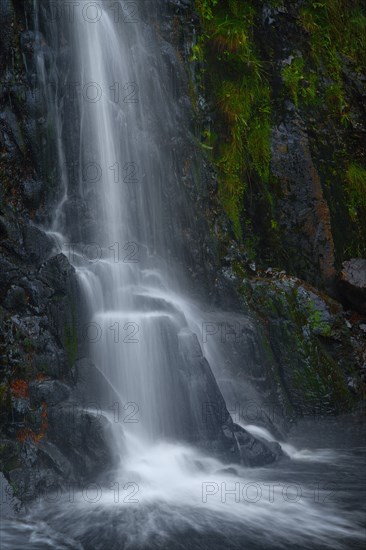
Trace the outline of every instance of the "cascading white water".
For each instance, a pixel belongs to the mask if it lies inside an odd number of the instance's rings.
[[[71,111],[67,103],[73,101],[79,120],[76,124],[78,183],[72,187],[67,180],[50,233],[57,238],[59,244],[75,266],[88,309],[88,322],[97,332],[96,344],[90,344],[89,356],[113,389],[110,397],[117,395],[121,404],[133,402],[139,410],[139,421],[132,428],[134,433],[147,442],[155,440],[157,436],[175,436],[184,429],[183,425],[191,415],[188,402],[179,398],[178,359],[179,348],[177,335],[188,328],[189,307],[177,293],[174,272],[168,257],[162,258],[174,245],[174,240],[165,227],[166,217],[179,219],[177,213],[165,211],[169,207],[162,197],[165,188],[177,184],[175,175],[170,173],[171,155],[169,142],[175,134],[174,106],[167,96],[167,90],[161,74],[151,33],[145,24],[120,24],[111,11],[103,10],[102,16],[91,2],[83,1],[79,7],[83,16],[68,25],[73,58],[70,73],[77,75],[77,82],[67,83],[68,89],[63,98],[64,117]],[[67,209],[75,194],[79,194],[92,211],[96,221],[92,230],[88,232],[82,227],[86,220],[80,219],[77,223],[83,241],[71,249],[67,223]],[[57,150],[63,176],[71,171],[63,166],[67,158],[67,144]],[[96,251],[96,261],[87,261],[81,250]],[[93,169],[97,177],[87,177]],[[59,111],[55,115],[58,121],[62,116]],[[126,7],[121,2],[121,14]]]
[[[156,13],[151,2],[139,2],[145,22],[121,25],[113,11],[104,9],[100,18],[96,3],[80,0],[75,20],[66,22],[58,47],[64,48],[69,70],[63,81],[58,74],[58,87],[51,114],[57,130],[57,149],[62,178],[62,192],[50,231],[75,266],[88,311],[84,315],[96,332],[95,342],[89,344],[89,356],[107,383],[100,390],[100,401],[111,406],[117,399],[120,405],[135,403],[138,422],[119,424],[112,421],[114,451],[120,456],[111,484],[126,489],[128,498],[106,489],[92,507],[79,493],[72,502],[35,506],[29,517],[36,522],[41,518],[88,548],[183,548],[182,533],[194,548],[237,548],[246,543],[252,548],[312,547],[339,547],[359,539],[360,533],[349,513],[340,514],[333,506],[319,506],[309,498],[297,500],[283,497],[281,484],[276,484],[278,470],[249,470],[237,465],[230,467],[187,444],[187,433],[193,434],[193,440],[206,437],[194,375],[186,371],[181,351],[193,333],[197,333],[205,317],[196,304],[181,290],[183,277],[171,258],[179,258],[180,216],[189,218],[189,211],[177,212],[166,196],[166,189],[180,194],[180,183],[173,172],[172,147],[179,133],[177,127],[179,106],[174,101],[174,81],[163,63],[156,34]],[[74,220],[70,229],[70,207],[77,196],[88,205],[92,218]],[[242,490],[249,484],[255,492],[273,483],[273,493],[260,497]],[[263,439],[271,439],[271,434],[262,428],[248,427],[249,431]],[[38,67],[46,89],[48,76],[41,55]],[[85,260],[85,247],[96,252],[96,260]],[[76,161],[76,182],[70,180],[70,163]],[[52,548],[74,547],[64,545],[50,536]],[[206,345],[205,353],[211,359],[217,350]],[[71,80],[78,84],[65,94],[65,84]],[[76,117],[67,123],[70,134],[65,130],[63,116]],[[92,177],[85,176],[85,166],[97,171]],[[72,254],[66,243],[74,242],[79,238]],[[45,530],[38,523],[35,532]],[[210,538],[205,547],[203,542],[205,535]],[[188,208],[182,198],[182,210]],[[156,3],[164,8],[165,0]]]

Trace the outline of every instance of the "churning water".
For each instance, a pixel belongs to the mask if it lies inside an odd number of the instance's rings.
[[[103,481],[84,490],[78,489],[34,504],[21,520],[6,520],[3,525],[2,548],[82,548],[86,549],[179,548],[356,548],[362,541],[359,509],[363,494],[360,451],[301,451],[284,443],[286,458],[270,468],[245,468],[236,464],[224,464],[216,457],[191,443],[210,438],[202,418],[199,385],[182,358],[187,345],[200,355],[197,337],[205,315],[190,295],[184,273],[182,235],[190,216],[190,206],[175,169],[179,146],[182,105],[176,103],[175,80],[160,52],[158,13],[164,13],[166,0],[143,2],[115,2],[112,9],[104,9],[107,3],[79,1],[74,18],[57,18],[43,23],[52,37],[57,63],[44,45],[38,55],[38,72],[43,82],[59,165],[60,197],[49,230],[75,266],[90,325],[96,333],[87,353],[105,382],[99,389],[100,402],[132,404],[138,422],[113,423],[110,410],[103,412],[112,429],[111,446],[116,459],[114,471],[105,473]],[[244,428],[262,440],[275,441],[268,428],[244,424]],[[203,353],[210,359],[217,352],[206,345]],[[42,0],[35,4],[41,18],[44,5]],[[89,255],[94,261],[85,261],[85,247]],[[76,243],[71,253],[69,243]],[[103,3],[102,15],[97,9]],[[139,18],[134,19],[137,6]]]

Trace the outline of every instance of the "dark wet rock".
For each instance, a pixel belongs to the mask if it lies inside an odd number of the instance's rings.
[[[19,511],[21,504],[20,500],[15,496],[14,491],[12,487],[7,480],[2,472],[0,472],[0,495],[2,506],[1,512],[2,520],[7,517],[13,517],[15,512]]]
[[[0,6],[0,26],[2,30],[0,37],[0,68],[2,68],[9,59],[11,54],[11,50],[14,38],[14,33],[12,27],[14,23],[14,9],[11,0],[3,0]]]
[[[64,203],[65,226],[67,227],[68,233],[71,237],[73,242],[90,242],[90,235],[92,234],[96,221],[93,217],[85,201],[81,198],[77,196],[72,196]],[[84,220],[83,224],[80,226],[79,222],[80,218]]]
[[[5,216],[0,216],[1,232],[2,236],[2,240],[5,241],[2,246],[8,245],[8,240],[13,242],[15,246],[23,245],[23,240],[20,226],[17,222],[12,215],[7,216],[3,215]]]
[[[0,334],[0,345],[2,357],[2,367],[7,377],[6,382],[16,389],[1,394],[1,416],[3,423],[2,433],[16,442],[15,447],[9,439],[4,441],[2,452],[5,461],[0,465],[7,477],[17,483],[22,477],[28,493],[18,497],[23,500],[33,498],[41,486],[30,475],[30,469],[36,465],[40,479],[51,478],[62,481],[62,475],[59,471],[60,457],[52,462],[49,454],[39,454],[38,441],[48,441],[48,431],[47,407],[67,399],[70,394],[69,388],[57,378],[70,378],[70,358],[63,346],[65,325],[69,322],[70,314],[67,305],[68,295],[76,290],[72,283],[74,272],[65,257],[52,259],[41,266],[42,281],[35,264],[40,264],[52,251],[53,243],[38,229],[21,221],[22,232],[10,215],[7,219],[7,232],[0,248],[0,262],[3,268],[0,286],[5,290],[3,304],[6,309],[0,308],[2,319]],[[52,301],[57,295],[57,307],[52,307]],[[55,380],[42,380],[47,376],[53,376]],[[11,245],[17,238],[16,246]],[[1,391],[6,387],[1,384]],[[52,454],[57,456],[57,449]],[[33,245],[40,249],[35,251]]]
[[[191,411],[199,411],[200,417],[200,436],[196,444],[217,455],[223,460],[229,462],[240,462],[249,466],[260,466],[274,462],[281,454],[280,450],[277,455],[269,449],[267,444],[255,438],[233,422],[223,397],[208,362],[203,356],[200,344],[196,335],[187,329],[179,332],[179,348],[184,358],[183,367],[181,373],[182,378],[185,383],[189,380],[189,387],[188,392]]]
[[[343,266],[340,278],[341,287],[344,295],[353,308],[363,314],[366,314],[366,259],[352,259],[343,263]]]
[[[110,453],[103,435],[104,430],[103,419],[98,419],[71,405],[61,404],[47,408],[47,435],[43,434],[39,441],[29,438],[15,449],[12,456],[8,453],[9,458],[3,463],[9,479],[17,497],[23,502],[42,496],[46,493],[54,492],[56,488],[66,487],[71,483],[82,484],[90,480],[95,481],[96,477],[110,464]],[[11,442],[5,442],[5,448],[11,450]]]
[[[26,298],[26,294],[25,289],[21,287],[16,285],[12,285],[9,289],[6,295],[4,302],[4,307],[8,309],[14,309],[21,310],[25,309],[27,303]]]
[[[234,430],[235,438],[238,444],[240,452],[241,461],[243,465],[253,467],[260,467],[274,462],[283,456],[283,455],[280,445],[276,443],[263,442],[253,436],[240,426],[234,425]]]
[[[199,426],[199,436],[205,440],[207,445],[217,446],[219,447],[222,443],[233,451],[235,446],[230,441],[226,441],[222,433],[223,425],[231,419],[226,408],[225,402],[207,361],[203,356],[200,344],[196,335],[187,329],[180,331],[178,336],[179,346],[179,350],[182,355],[183,362],[180,368],[180,375],[190,404],[189,410],[194,411],[198,411],[199,417],[197,421]],[[218,448],[218,452],[226,450]]]
[[[104,417],[97,418],[74,406],[66,406],[52,407],[49,411],[49,425],[47,434],[48,438],[72,465],[75,473],[79,477],[78,481],[85,479],[89,479],[105,470],[111,463],[111,457],[103,435],[103,431],[107,426],[107,422]]]
[[[168,4],[173,8],[180,10],[185,10],[189,8],[192,4],[192,0],[168,0]]]
[[[348,410],[354,405],[354,391],[359,397],[363,391],[362,372],[363,356],[365,349],[360,330],[349,323],[342,305],[301,280],[283,275],[274,274],[271,279],[261,276],[246,281],[243,291],[248,299],[250,305],[257,314],[262,323],[264,334],[267,338],[275,362],[278,380],[296,414],[316,417]],[[355,383],[351,388],[348,383],[350,377]],[[350,339],[350,326],[354,336]]]
[[[15,114],[8,109],[0,113],[0,131],[3,137],[2,138],[5,148],[9,154],[11,158],[15,159],[20,155],[25,153],[26,149],[25,144],[19,122]]]
[[[48,259],[52,254],[58,252],[54,241],[41,230],[35,226],[31,225],[28,225],[24,227],[23,233],[25,250],[29,256],[29,259],[32,263],[39,264]]]
[[[11,282],[16,280],[19,273],[16,266],[8,261],[9,260],[0,254],[0,290],[5,298],[7,288],[8,288]]]
[[[8,233],[6,219],[2,216],[0,216],[0,240],[4,240],[4,239],[8,238],[9,234]]]
[[[15,411],[21,415],[25,415],[26,413],[30,412],[30,403],[29,399],[25,398],[20,398],[12,397],[12,401],[11,401],[13,409]]]
[[[39,453],[45,455],[46,459],[52,463],[53,463],[58,474],[67,480],[71,480],[73,475],[73,470],[72,465],[68,459],[61,453],[57,446],[52,443],[46,439],[42,439],[39,445]]]
[[[68,399],[71,393],[70,388],[65,384],[57,380],[46,380],[38,382],[31,382],[29,389],[31,401],[34,404],[39,404],[45,401],[48,405],[53,404],[57,404]]]
[[[299,116],[295,113],[284,123],[273,129],[271,143],[272,156],[271,165],[272,173],[281,181],[282,191],[282,197],[279,202],[279,209],[281,213],[280,223],[284,240],[292,263],[292,269],[295,274],[318,286],[324,285],[330,291],[334,290],[334,285],[336,273],[334,265],[334,246],[330,220],[329,208],[324,197],[319,176],[312,159],[307,133]]]
[[[15,314],[11,319],[14,326],[21,332],[26,335],[35,340],[39,338],[41,334],[42,328],[46,320],[44,317],[34,316],[23,316],[19,314]]]
[[[18,497],[22,504],[33,500],[45,494],[51,493],[60,484],[60,477],[57,476],[56,470],[47,457],[47,464],[41,464],[38,460],[41,455],[36,449],[36,455],[33,462],[29,464],[27,468],[19,468],[11,470],[8,475],[16,496]]]
[[[28,30],[21,33],[20,40],[21,49],[24,55],[32,60],[33,60],[33,56],[34,50],[44,40],[41,33],[38,31]]]
[[[102,410],[106,410],[110,409],[112,403],[120,403],[120,396],[114,387],[112,387],[105,376],[93,363],[89,358],[84,357],[76,361],[73,370],[73,377],[75,381],[75,386],[73,390],[72,398],[82,405],[93,402]]]
[[[66,257],[61,254],[54,241],[41,228],[47,215],[53,216],[58,190],[49,182],[58,180],[53,166],[44,171],[44,158],[54,163],[54,152],[49,144],[49,129],[41,92],[36,81],[36,55],[41,49],[45,56],[46,67],[51,67],[53,54],[42,35],[32,30],[34,2],[15,2],[1,0],[0,16],[2,32],[0,38],[0,244],[0,468],[14,489],[15,497],[22,501],[30,500],[51,483],[65,483],[69,477],[77,482],[108,463],[108,454],[100,422],[86,413],[75,412],[75,421],[65,413],[64,402],[69,398],[74,375],[73,366],[77,358],[77,333],[73,326],[77,324],[78,294],[74,270]],[[71,441],[73,455],[68,457],[67,448]],[[45,181],[41,174],[46,172],[53,175]],[[17,11],[17,23],[15,22],[13,5]],[[72,219],[77,209],[70,214]]]
[[[54,292],[65,294],[69,280],[75,270],[70,264],[66,256],[62,254],[58,254],[58,255],[46,261],[40,268],[39,275],[40,280],[56,291]]]
[[[42,198],[43,190],[43,184],[41,181],[37,181],[31,179],[24,181],[22,185],[23,189],[23,196],[26,203],[30,208],[35,208],[39,207]]]
[[[25,291],[27,296],[27,304],[32,312],[38,314],[45,311],[46,307],[47,301],[53,294],[52,289],[51,289],[43,283],[38,280],[34,276],[31,278],[25,277],[20,280],[22,287]]]
[[[44,344],[38,352],[32,359],[32,366],[36,371],[45,376],[62,377],[68,372],[69,364],[67,353],[56,345],[51,336],[48,341],[44,338]]]

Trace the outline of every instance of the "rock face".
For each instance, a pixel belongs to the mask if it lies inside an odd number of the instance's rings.
[[[341,272],[340,279],[342,289],[346,298],[354,309],[365,315],[366,315],[366,259],[352,259],[343,263],[343,268]]]
[[[272,173],[279,179],[281,187],[281,197],[278,203],[278,208],[280,212],[279,222],[284,240],[283,244],[287,249],[292,272],[299,274],[308,279],[318,286],[325,286],[329,291],[334,288],[336,272],[335,267],[334,246],[331,225],[329,207],[324,197],[319,176],[312,159],[306,130],[293,105],[286,122],[273,129],[271,141],[272,157],[271,165]]]
[[[255,339],[255,349],[266,350],[266,359],[256,357],[257,370],[265,382],[259,392],[263,396],[269,389],[268,378],[277,382],[285,416],[334,414],[353,407],[365,396],[366,354],[364,339],[365,315],[363,282],[364,260],[348,260],[352,257],[365,257],[366,214],[365,189],[366,182],[365,151],[366,138],[364,57],[360,58],[349,49],[345,36],[354,23],[353,14],[362,4],[354,3],[339,27],[339,19],[326,3],[316,3],[304,0],[279,4],[255,2],[246,10],[243,2],[222,0],[202,9],[202,3],[194,2],[193,10],[199,17],[198,31],[201,41],[193,53],[198,73],[197,99],[198,122],[206,128],[202,140],[218,172],[219,186],[211,188],[211,228],[220,243],[221,268],[215,281],[219,304],[223,295],[230,308],[259,323],[263,340]],[[265,67],[269,74],[256,80],[256,70],[248,67],[246,50],[233,40],[232,28],[242,28],[252,49],[252,65]],[[253,379],[253,370],[244,362],[226,370],[226,381],[218,380],[227,387],[237,381],[238,391],[246,393],[239,374]],[[223,168],[232,156],[240,170],[235,184],[227,180]],[[256,82],[252,96],[270,97],[265,105],[249,99],[252,82]],[[223,16],[231,22],[226,33],[222,28]],[[238,293],[235,298],[229,290],[235,283]],[[245,357],[244,347],[237,346],[238,355]],[[247,343],[253,332],[246,324]],[[242,239],[237,230],[238,218],[242,228]],[[242,200],[237,212],[237,195]],[[227,214],[226,223],[222,214],[224,207]],[[227,50],[222,57],[222,43]],[[237,123],[241,116],[245,124]],[[335,59],[339,71],[332,64]],[[241,85],[246,93],[240,94]]]
[[[200,43],[193,50],[193,59],[199,59],[197,95],[199,121],[204,127],[203,140],[219,174],[218,202],[224,207],[234,226],[233,239],[237,240],[241,254],[249,257],[264,269],[275,266],[323,290],[336,299],[340,299],[337,282],[342,262],[354,257],[365,257],[366,210],[365,191],[366,180],[365,149],[366,141],[365,108],[366,85],[364,54],[351,49],[348,33],[357,42],[356,14],[362,3],[357,0],[347,9],[342,24],[336,6],[304,0],[289,3],[253,2],[247,11],[241,1],[221,0],[202,8],[202,2],[192,2],[200,20]],[[230,226],[224,224],[221,231],[216,229],[221,223],[218,206],[211,212],[212,225],[224,248],[230,245]],[[243,29],[252,53],[250,62],[242,62],[248,51],[230,34],[233,28]],[[226,181],[223,168],[232,157],[236,159],[231,168],[239,165],[236,184]],[[224,16],[229,22],[227,32],[220,25]],[[268,100],[265,105],[254,100],[257,95]],[[227,47],[224,59],[221,55],[223,43]],[[259,67],[267,67],[258,79]],[[240,146],[232,139],[235,130]],[[240,99],[235,104],[233,89]],[[240,97],[240,86],[247,90]],[[239,221],[242,235],[238,237]],[[223,264],[227,255],[223,250]]]
[[[267,338],[281,382],[281,386],[296,416],[309,416],[315,419],[322,415],[337,414],[351,409],[364,394],[366,387],[366,349],[362,326],[349,314],[344,311],[342,305],[318,290],[297,278],[274,272],[271,276],[263,273],[244,282],[243,293],[252,309],[256,312],[263,326],[264,334]]]
[[[55,198],[55,190],[42,173],[37,152],[38,137],[47,134],[47,121],[41,118],[42,111],[38,103],[41,91],[34,87],[34,46],[39,37],[32,31],[21,32],[32,19],[33,3],[5,0],[0,7],[0,17],[4,31],[1,36],[0,75],[0,354],[0,456],[0,469],[11,483],[12,495],[6,490],[6,483],[1,486],[2,496],[8,503],[18,498],[23,502],[33,498],[47,486],[95,477],[98,471],[108,465],[109,455],[102,434],[101,425],[86,413],[77,412],[67,405],[74,382],[73,366],[78,356],[78,337],[76,329],[79,295],[74,269],[49,236],[40,228]],[[22,61],[22,52],[27,59],[27,71]],[[39,128],[35,132],[35,120]]]

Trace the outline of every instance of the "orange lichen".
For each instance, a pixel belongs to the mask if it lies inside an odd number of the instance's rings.
[[[44,401],[42,404],[41,420],[41,424],[38,433],[37,433],[29,427],[22,428],[17,432],[16,437],[19,442],[24,443],[28,440],[32,441],[33,443],[37,443],[42,440],[45,436],[48,428],[48,406]]]
[[[41,416],[42,420],[39,434],[37,435],[38,440],[42,439],[45,435],[46,432],[48,428],[48,407],[47,403],[43,402],[42,405],[42,411]]]
[[[37,438],[37,436],[33,430],[27,427],[28,428],[23,428],[19,430],[18,431],[16,435],[17,440],[22,443],[24,443],[28,440],[30,440],[34,442],[36,442]]]
[[[14,397],[21,398],[27,398],[29,395],[29,385],[27,381],[20,379],[16,379],[18,380],[13,381],[10,386]]]

